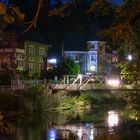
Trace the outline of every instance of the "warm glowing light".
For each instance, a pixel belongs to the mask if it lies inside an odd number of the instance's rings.
[[[108,79],[107,82],[108,85],[113,86],[119,86],[120,84],[120,80],[118,79]]]
[[[108,114],[108,126],[110,127],[117,126],[119,121],[119,119],[118,114],[114,111],[109,111]]]
[[[91,65],[90,67],[90,71],[95,71],[96,69],[95,65]]]

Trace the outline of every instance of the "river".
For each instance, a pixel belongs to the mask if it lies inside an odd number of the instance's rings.
[[[90,110],[86,110],[74,111],[76,110],[68,111],[68,110],[56,112],[50,112],[52,113],[47,112],[43,114],[41,114],[37,113],[30,116],[22,117],[20,119],[18,118],[10,122],[10,129],[9,133],[0,135],[0,140],[139,140],[140,138],[140,129],[139,112],[133,110],[120,107],[114,107],[110,105],[111,106],[100,106],[96,107],[89,111]]]

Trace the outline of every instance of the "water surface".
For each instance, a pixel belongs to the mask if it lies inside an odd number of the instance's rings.
[[[52,113],[47,112],[43,114],[36,113],[30,116],[25,116],[20,118],[16,118],[15,120],[10,122],[11,126],[10,131],[7,135],[3,134],[0,135],[0,140],[139,140],[140,138],[140,129],[139,112],[134,111],[132,110],[128,110],[124,108],[119,109],[119,108],[109,106],[107,107],[101,106],[93,109],[89,111],[84,110],[78,111],[74,111],[76,110],[71,111],[67,110],[58,112],[50,112]]]

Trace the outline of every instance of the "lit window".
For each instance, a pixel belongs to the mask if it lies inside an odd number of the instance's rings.
[[[23,65],[23,56],[19,54],[16,54],[16,63],[18,67],[22,67]]]
[[[92,71],[92,72],[96,71],[96,66],[95,65],[91,65],[90,67],[90,71]]]

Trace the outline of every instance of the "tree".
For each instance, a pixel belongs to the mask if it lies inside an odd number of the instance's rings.
[[[118,46],[117,50],[123,58],[121,62],[118,66],[121,67],[122,71],[121,73],[124,74],[129,74],[123,78],[127,78],[128,81],[129,79],[129,83],[132,83],[134,87],[139,87],[140,85],[140,76],[139,78],[140,72],[140,61],[139,63],[140,55],[140,51],[139,53],[140,45],[140,28],[139,30],[140,24],[140,1],[138,0],[126,0],[120,5],[115,8],[116,17],[116,21],[112,27],[107,29],[104,31],[105,35],[107,35],[111,36],[112,44]],[[129,54],[130,52],[133,57],[133,58],[131,62],[126,59],[126,55]]]
[[[18,6],[12,5],[8,6],[6,5],[2,2],[0,2],[0,22],[1,20],[0,25],[1,28],[6,28],[8,24],[13,24],[11,23],[18,22],[23,21],[23,20],[25,17],[25,15],[23,14]]]
[[[60,64],[59,64],[57,68],[54,68],[47,71],[46,76],[47,79],[54,79],[55,76],[59,76],[57,77],[60,78],[64,75],[71,75],[78,74],[80,71],[80,66],[74,62],[75,61],[69,58],[66,58],[62,60]]]
[[[66,58],[65,60],[64,58],[60,65],[58,69],[58,71],[62,73],[63,75],[70,74],[76,74],[80,72],[80,66],[74,62],[75,61],[69,58]]]
[[[140,1],[138,0],[123,0],[122,4],[116,5],[110,4],[108,0],[94,0],[88,12],[91,12],[96,15],[97,18],[99,22],[101,28],[99,29],[102,29],[98,31],[98,34],[103,37],[103,39],[107,41],[107,45],[108,43],[113,49],[117,50],[120,56],[121,60],[119,64],[117,66],[121,68],[121,73],[124,74],[128,74],[123,78],[127,79],[128,83],[132,83],[133,87],[138,88],[140,85],[140,76],[139,78],[140,72],[140,61],[139,63],[140,55],[140,51],[139,53],[140,45]],[[134,58],[130,61],[127,60],[126,57],[130,53],[133,57]],[[106,22],[107,20],[107,24],[105,24]],[[102,23],[104,24],[102,27]]]

